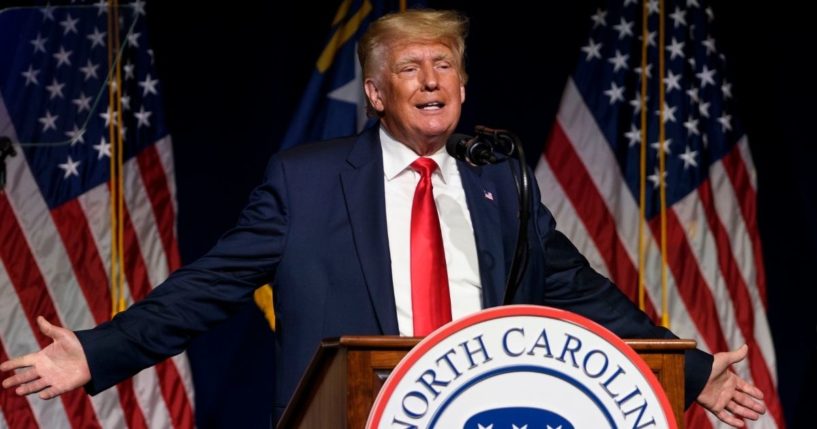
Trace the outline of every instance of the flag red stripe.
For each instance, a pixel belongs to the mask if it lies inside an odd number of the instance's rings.
[[[193,428],[195,421],[193,410],[186,392],[180,375],[174,363],[171,359],[167,359],[155,366],[159,378],[162,394],[168,407],[174,428]]]
[[[53,220],[65,246],[67,254],[70,259],[80,287],[97,324],[102,323],[110,319],[111,311],[111,297],[108,284],[104,282],[107,276],[84,213],[76,198],[51,211]],[[127,420],[128,427],[132,429],[140,429],[148,427],[141,408],[136,400],[132,382],[128,379],[117,385],[119,400]]]
[[[21,305],[38,342],[42,349],[51,344],[51,339],[42,334],[36,325],[36,315],[42,315],[52,323],[61,324],[58,315],[37,264],[16,221],[16,217],[5,194],[0,193],[0,219],[4,220],[0,225],[0,237],[5,237],[0,244],[0,255],[7,269],[8,276],[20,299]],[[90,401],[85,393],[80,390],[74,390],[59,396],[73,428],[96,428],[101,427]]]
[[[148,195],[164,249],[168,265],[168,270],[172,272],[181,266],[177,241],[174,235],[175,214],[167,179],[155,145],[151,145],[143,150],[137,157],[138,164],[147,195]]]
[[[141,408],[136,398],[132,379],[129,378],[116,385],[119,396],[120,404],[124,412],[126,423],[130,429],[147,429],[147,425],[145,417]]]
[[[616,229],[610,226],[616,224],[603,199],[594,185],[589,173],[562,129],[561,124],[557,121],[552,128],[544,154],[555,176],[563,188],[596,245],[600,249],[610,249],[601,253],[610,271],[610,275],[618,286],[633,302],[637,302],[638,293],[637,289],[638,281],[637,271],[630,259]],[[650,300],[646,300],[646,312],[653,320],[657,320],[657,313]]]
[[[0,388],[0,406],[6,422],[9,428],[33,428],[39,426],[34,414],[32,408],[26,399],[17,395],[10,389]],[[0,341],[0,362],[7,361],[9,357],[3,345],[2,341]],[[2,425],[2,419],[0,419],[0,425]]]
[[[751,299],[747,286],[740,272],[732,251],[726,229],[717,214],[710,181],[706,180],[698,187],[698,192],[709,228],[715,240],[717,251],[717,257],[721,272],[732,302],[736,320],[745,341],[749,347],[748,363],[754,384],[763,392],[775,392],[775,387],[765,359],[754,336],[755,315],[752,310]],[[782,427],[782,408],[776,395],[768,395],[765,403],[777,422],[778,427]]]
[[[184,388],[180,374],[172,361],[168,359],[155,366],[159,380],[161,392],[167,406],[174,428],[188,428],[193,427],[194,418],[192,406]],[[125,255],[125,272],[134,302],[144,298],[150,292],[151,288],[147,274],[147,269],[141,253],[136,235],[129,213],[125,211],[124,215]]]
[[[756,193],[752,185],[747,168],[741,157],[739,148],[737,146],[732,150],[721,161],[732,185],[743,216],[747,231],[751,239],[753,255],[755,261],[757,289],[764,306],[765,311],[768,307],[766,283],[761,244],[757,222],[757,202]]]
[[[111,311],[110,293],[104,279],[107,279],[106,271],[97,249],[84,213],[77,199],[72,199],[51,211],[53,221],[62,239],[79,285],[96,323],[101,323],[110,319]]]
[[[713,426],[707,415],[707,411],[701,406],[697,404],[693,404],[685,413],[685,427],[691,429],[712,429]]]
[[[709,289],[692,250],[686,238],[685,231],[677,216],[673,210],[667,210],[667,264],[676,281],[676,288],[679,295],[683,300],[691,318],[701,336],[711,351],[727,351],[728,347],[719,320],[715,301]],[[648,222],[649,226],[656,237],[660,236],[661,230],[660,218],[656,217]]]

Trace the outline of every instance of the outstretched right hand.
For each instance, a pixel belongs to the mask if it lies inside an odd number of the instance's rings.
[[[2,388],[12,388],[16,386],[15,393],[21,396],[36,393],[43,399],[50,399],[66,392],[82,386],[89,382],[91,378],[90,371],[83,349],[76,335],[70,330],[51,324],[40,315],[36,321],[42,333],[52,339],[52,343],[40,351],[8,360],[0,365],[0,372],[18,370],[16,374],[3,380]]]

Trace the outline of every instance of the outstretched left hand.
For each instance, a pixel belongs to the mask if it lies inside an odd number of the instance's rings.
[[[697,398],[697,402],[716,416],[725,423],[737,428],[744,426],[744,419],[756,420],[766,412],[766,407],[762,401],[764,396],[758,388],[740,377],[731,370],[732,365],[745,359],[748,351],[748,346],[744,345],[734,351],[715,353],[710,378]]]

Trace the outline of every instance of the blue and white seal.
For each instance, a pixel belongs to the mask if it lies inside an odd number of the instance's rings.
[[[594,428],[673,429],[677,427],[668,401],[659,383],[645,362],[619,338],[598,324],[575,314],[547,307],[520,305],[489,309],[450,323],[428,336],[413,349],[394,370],[379,393],[369,417],[366,428],[447,428],[486,429],[546,428],[551,429]]]

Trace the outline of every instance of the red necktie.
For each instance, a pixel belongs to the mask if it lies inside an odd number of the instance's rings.
[[[424,336],[451,320],[451,309],[445,257],[439,220],[433,195],[431,175],[438,166],[432,159],[421,157],[411,164],[412,168],[422,175],[416,188],[412,206],[411,227],[411,275],[413,326],[415,336]]]

